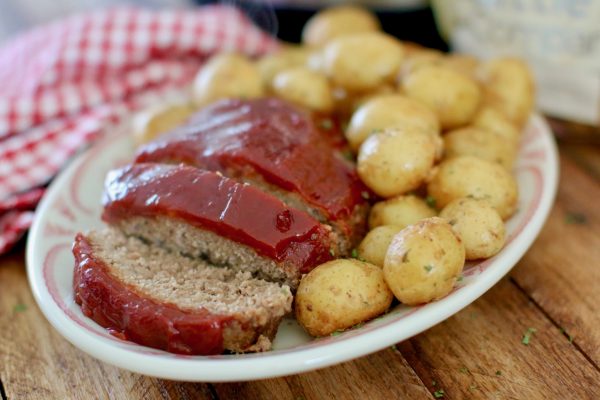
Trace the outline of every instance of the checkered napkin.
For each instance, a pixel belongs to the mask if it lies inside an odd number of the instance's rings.
[[[167,92],[187,86],[204,60],[218,50],[236,50],[251,55],[261,54],[278,46],[271,37],[258,29],[239,11],[231,7],[212,6],[189,10],[150,11],[136,8],[119,8],[71,17],[26,33],[0,49],[0,254],[9,250],[31,225],[36,205],[44,193],[43,187],[76,152],[99,136],[106,128],[121,121],[130,113],[160,99]]]

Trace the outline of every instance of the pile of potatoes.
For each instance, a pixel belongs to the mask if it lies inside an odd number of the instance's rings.
[[[444,53],[401,41],[382,32],[377,18],[366,10],[351,6],[341,6],[324,10],[313,17],[304,28],[302,45],[285,45],[278,52],[253,60],[238,54],[219,54],[210,59],[198,73],[193,85],[193,105],[176,104],[154,111],[154,125],[148,122],[136,131],[139,142],[150,140],[169,125],[176,126],[194,109],[222,98],[255,98],[273,94],[320,116],[332,116],[340,120],[349,149],[354,153],[358,175],[379,200],[373,205],[368,219],[369,231],[350,259],[339,259],[320,265],[303,278],[295,298],[295,311],[298,321],[311,335],[320,336],[348,328],[381,314],[389,308],[394,298],[407,305],[423,304],[443,297],[452,290],[467,260],[483,259],[498,254],[505,242],[504,222],[515,212],[518,198],[517,185],[512,173],[522,131],[534,106],[534,88],[532,76],[526,64],[517,58],[500,58],[483,62],[470,56]]]

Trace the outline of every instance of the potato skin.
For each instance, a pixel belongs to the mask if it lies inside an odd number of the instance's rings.
[[[367,101],[359,107],[353,115],[345,134],[348,141],[352,149],[356,151],[360,146],[369,136],[375,132],[391,128],[412,128],[421,130],[427,132],[435,137],[439,137],[440,125],[436,115],[428,107],[417,101],[398,94],[389,94],[375,97]],[[442,146],[441,139],[437,139],[439,148],[439,152]]]
[[[340,86],[352,91],[365,91],[372,90],[385,83],[393,81],[400,67],[404,53],[402,44],[392,36],[377,32],[370,32],[366,33],[359,33],[338,38],[329,42],[323,50],[322,59],[322,69],[335,86]]]
[[[509,171],[511,171],[516,157],[517,149],[514,144],[494,132],[474,127],[463,127],[446,133],[443,138],[444,142],[444,149],[445,157],[468,156],[474,156],[492,162],[500,164]]]
[[[367,10],[363,8],[352,6],[340,6],[328,8],[319,12],[315,15],[306,23],[302,32],[302,42],[309,46],[322,46],[333,39],[347,35],[362,32],[372,32],[380,30],[380,25],[376,16]]]
[[[470,197],[486,200],[500,215],[505,220],[515,212],[518,196],[518,188],[514,177],[500,165],[471,156],[461,156],[444,160],[437,168],[427,188],[428,192],[436,201],[438,207],[444,207],[453,200],[464,197]]]
[[[364,183],[379,196],[390,197],[405,193],[420,186],[428,176],[432,168],[436,153],[436,147],[431,135],[418,130],[410,129],[390,129],[372,135],[361,145],[357,160],[357,172]]]
[[[480,108],[472,122],[473,126],[493,132],[497,134],[516,147],[518,147],[520,141],[521,133],[515,124],[514,124],[501,112],[489,106],[484,106]]]
[[[220,99],[229,98],[254,98],[264,96],[264,89],[260,73],[256,66],[242,55],[231,53],[222,53],[214,56],[202,67],[196,76],[193,85],[193,95],[194,101],[197,105],[201,106]]]
[[[274,78],[272,84],[272,91],[279,97],[310,110],[324,113],[328,113],[333,109],[334,101],[332,94],[332,89],[328,81],[324,76],[305,67],[296,67],[294,68],[285,70],[277,74]]]
[[[402,228],[415,223],[420,220],[436,216],[436,211],[427,205],[425,201],[419,197],[414,195],[401,195],[393,198],[375,203],[371,209],[368,220],[369,228],[374,229],[379,226],[384,225],[394,225]]]
[[[256,61],[256,66],[263,80],[264,87],[270,87],[274,77],[279,73],[285,70],[292,68],[306,65],[310,56],[310,50],[297,47],[289,46],[275,53],[265,55]]]
[[[431,108],[437,115],[443,129],[450,129],[466,125],[472,120],[481,101],[481,91],[477,83],[467,76],[452,69],[436,65],[426,65],[407,75],[403,82],[402,86],[407,96],[422,102]]]
[[[194,111],[192,105],[186,102],[174,102],[170,103],[161,104],[136,114],[133,119],[132,125],[134,138],[137,144],[141,144],[149,142],[161,135],[175,128],[184,122]]]
[[[465,248],[465,256],[467,260],[481,259],[491,257],[499,252],[505,244],[505,226],[498,212],[485,201],[467,198],[460,198],[449,203],[440,213],[440,217],[445,219],[462,240]]]
[[[322,264],[303,277],[301,281],[295,297],[295,312],[296,318],[306,331],[313,336],[326,336],[337,330],[342,330],[375,317],[388,309],[393,299],[392,293],[385,283],[381,269],[371,264],[351,259],[338,259]]]
[[[532,111],[535,101],[534,97],[535,91],[533,76],[526,63],[520,59],[507,57],[492,60],[484,65],[481,73],[484,84],[485,94],[484,103],[499,110],[515,124],[519,127],[523,127]]]
[[[385,280],[397,299],[401,302],[408,305],[417,305],[436,300],[448,294],[452,289],[464,266],[465,260],[465,249],[460,239],[445,220],[437,217],[433,217],[419,222],[404,229],[395,235],[387,251],[383,269]]]
[[[359,259],[363,260],[379,267],[383,267],[385,257],[390,243],[396,233],[397,233],[404,228],[402,227],[391,225],[383,225],[375,228],[368,232],[365,237],[357,248]]]

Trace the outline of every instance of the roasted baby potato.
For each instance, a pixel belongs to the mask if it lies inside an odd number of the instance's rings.
[[[272,84],[272,91],[279,97],[314,111],[325,113],[332,111],[334,104],[331,87],[326,77],[305,67],[297,67],[278,73],[274,78]]]
[[[193,95],[194,101],[197,105],[201,106],[220,99],[227,98],[254,98],[264,96],[264,89],[260,73],[257,67],[242,55],[230,53],[223,53],[212,57],[201,69],[196,76],[193,85]]]
[[[505,227],[501,217],[495,209],[489,205],[486,201],[468,198],[462,198],[451,201],[441,212],[440,217],[448,221],[452,228],[458,235],[461,239],[465,248],[465,255],[467,260],[488,258],[498,253],[504,245],[505,241]]]
[[[338,259],[320,265],[302,278],[295,297],[295,312],[296,318],[306,331],[313,336],[326,336],[338,330],[346,329],[361,322],[374,318],[388,309],[393,299],[393,295],[385,283],[381,269],[371,264],[351,259]]]
[[[386,197],[396,196],[418,188],[428,176],[435,160],[436,146],[432,135],[417,129],[400,129],[394,128],[373,134],[361,145],[357,159],[357,172],[364,183],[379,196]]]
[[[535,90],[533,77],[527,65],[523,60],[515,58],[498,58],[487,63],[483,66],[481,74],[484,85],[484,103],[499,110],[515,124],[520,128],[525,124],[531,113],[535,102],[534,95]]]
[[[518,189],[514,177],[501,165],[471,156],[461,156],[445,160],[439,165],[427,187],[428,193],[436,200],[437,206],[443,208],[453,200],[464,197],[470,197],[487,201],[500,215],[505,220],[515,212],[518,196]]]
[[[262,77],[264,86],[266,87],[270,87],[274,77],[279,73],[285,70],[296,67],[306,66],[311,55],[311,51],[302,47],[292,46],[288,46],[275,53],[265,55],[258,60],[257,59],[256,65]]]
[[[442,141],[439,137],[440,127],[437,117],[428,107],[419,102],[398,94],[388,94],[375,97],[362,104],[352,116],[345,135],[352,149],[356,151],[365,140],[373,133],[390,128],[412,128],[426,132],[436,138],[436,154],[442,151]]]
[[[322,59],[322,65],[323,71],[336,86],[340,86],[352,91],[363,91],[372,90],[388,82],[393,82],[402,62],[404,50],[401,43],[393,37],[380,32],[369,32],[340,37],[329,42],[323,50]]]
[[[358,247],[357,251],[359,259],[380,267],[383,267],[385,257],[390,243],[395,234],[402,230],[402,227],[391,225],[381,225],[369,231]]]
[[[372,32],[380,30],[380,25],[376,16],[367,10],[363,8],[352,6],[340,6],[326,9],[318,13],[307,22],[302,32],[302,42],[309,46],[322,46],[333,39],[346,35],[364,32]]]
[[[481,92],[477,83],[472,79],[452,69],[435,65],[428,65],[417,69],[406,76],[402,83],[402,88],[407,96],[422,102],[428,106],[436,113],[443,129],[451,129],[468,124],[474,116],[481,101]]]
[[[510,141],[494,132],[474,127],[464,127],[448,132],[443,136],[445,157],[449,158],[459,156],[474,156],[482,159],[500,164],[508,170],[511,171],[516,157],[517,147]]]
[[[386,254],[383,269],[385,280],[397,299],[401,302],[408,305],[416,305],[429,302],[440,298],[448,294],[452,289],[464,266],[465,260],[465,249],[460,239],[445,220],[437,217],[433,217],[419,222],[404,229],[394,236]]]
[[[371,209],[368,221],[370,230],[382,225],[394,225],[403,228],[419,221],[436,215],[436,211],[428,205],[426,201],[415,195],[402,195],[383,201],[377,202]]]
[[[133,119],[133,133],[135,141],[138,145],[152,141],[160,135],[169,131],[180,125],[193,113],[194,109],[191,104],[184,102],[176,102],[172,103],[165,103],[143,111],[135,115]]]
[[[472,123],[473,126],[487,130],[496,133],[514,146],[518,146],[521,134],[518,128],[501,112],[488,106],[483,106],[477,113]]]

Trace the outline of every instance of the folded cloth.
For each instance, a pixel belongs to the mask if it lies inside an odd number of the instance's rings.
[[[253,56],[268,52],[277,46],[276,41],[256,27],[238,9],[221,6],[208,6],[195,9],[155,11],[126,7],[75,16],[33,30],[17,38],[0,49],[0,168],[0,254],[9,250],[22,236],[32,222],[35,206],[43,194],[43,188],[77,151],[97,138],[110,126],[123,120],[130,113],[157,101],[167,92],[188,86],[205,59],[216,51],[237,51]]]

